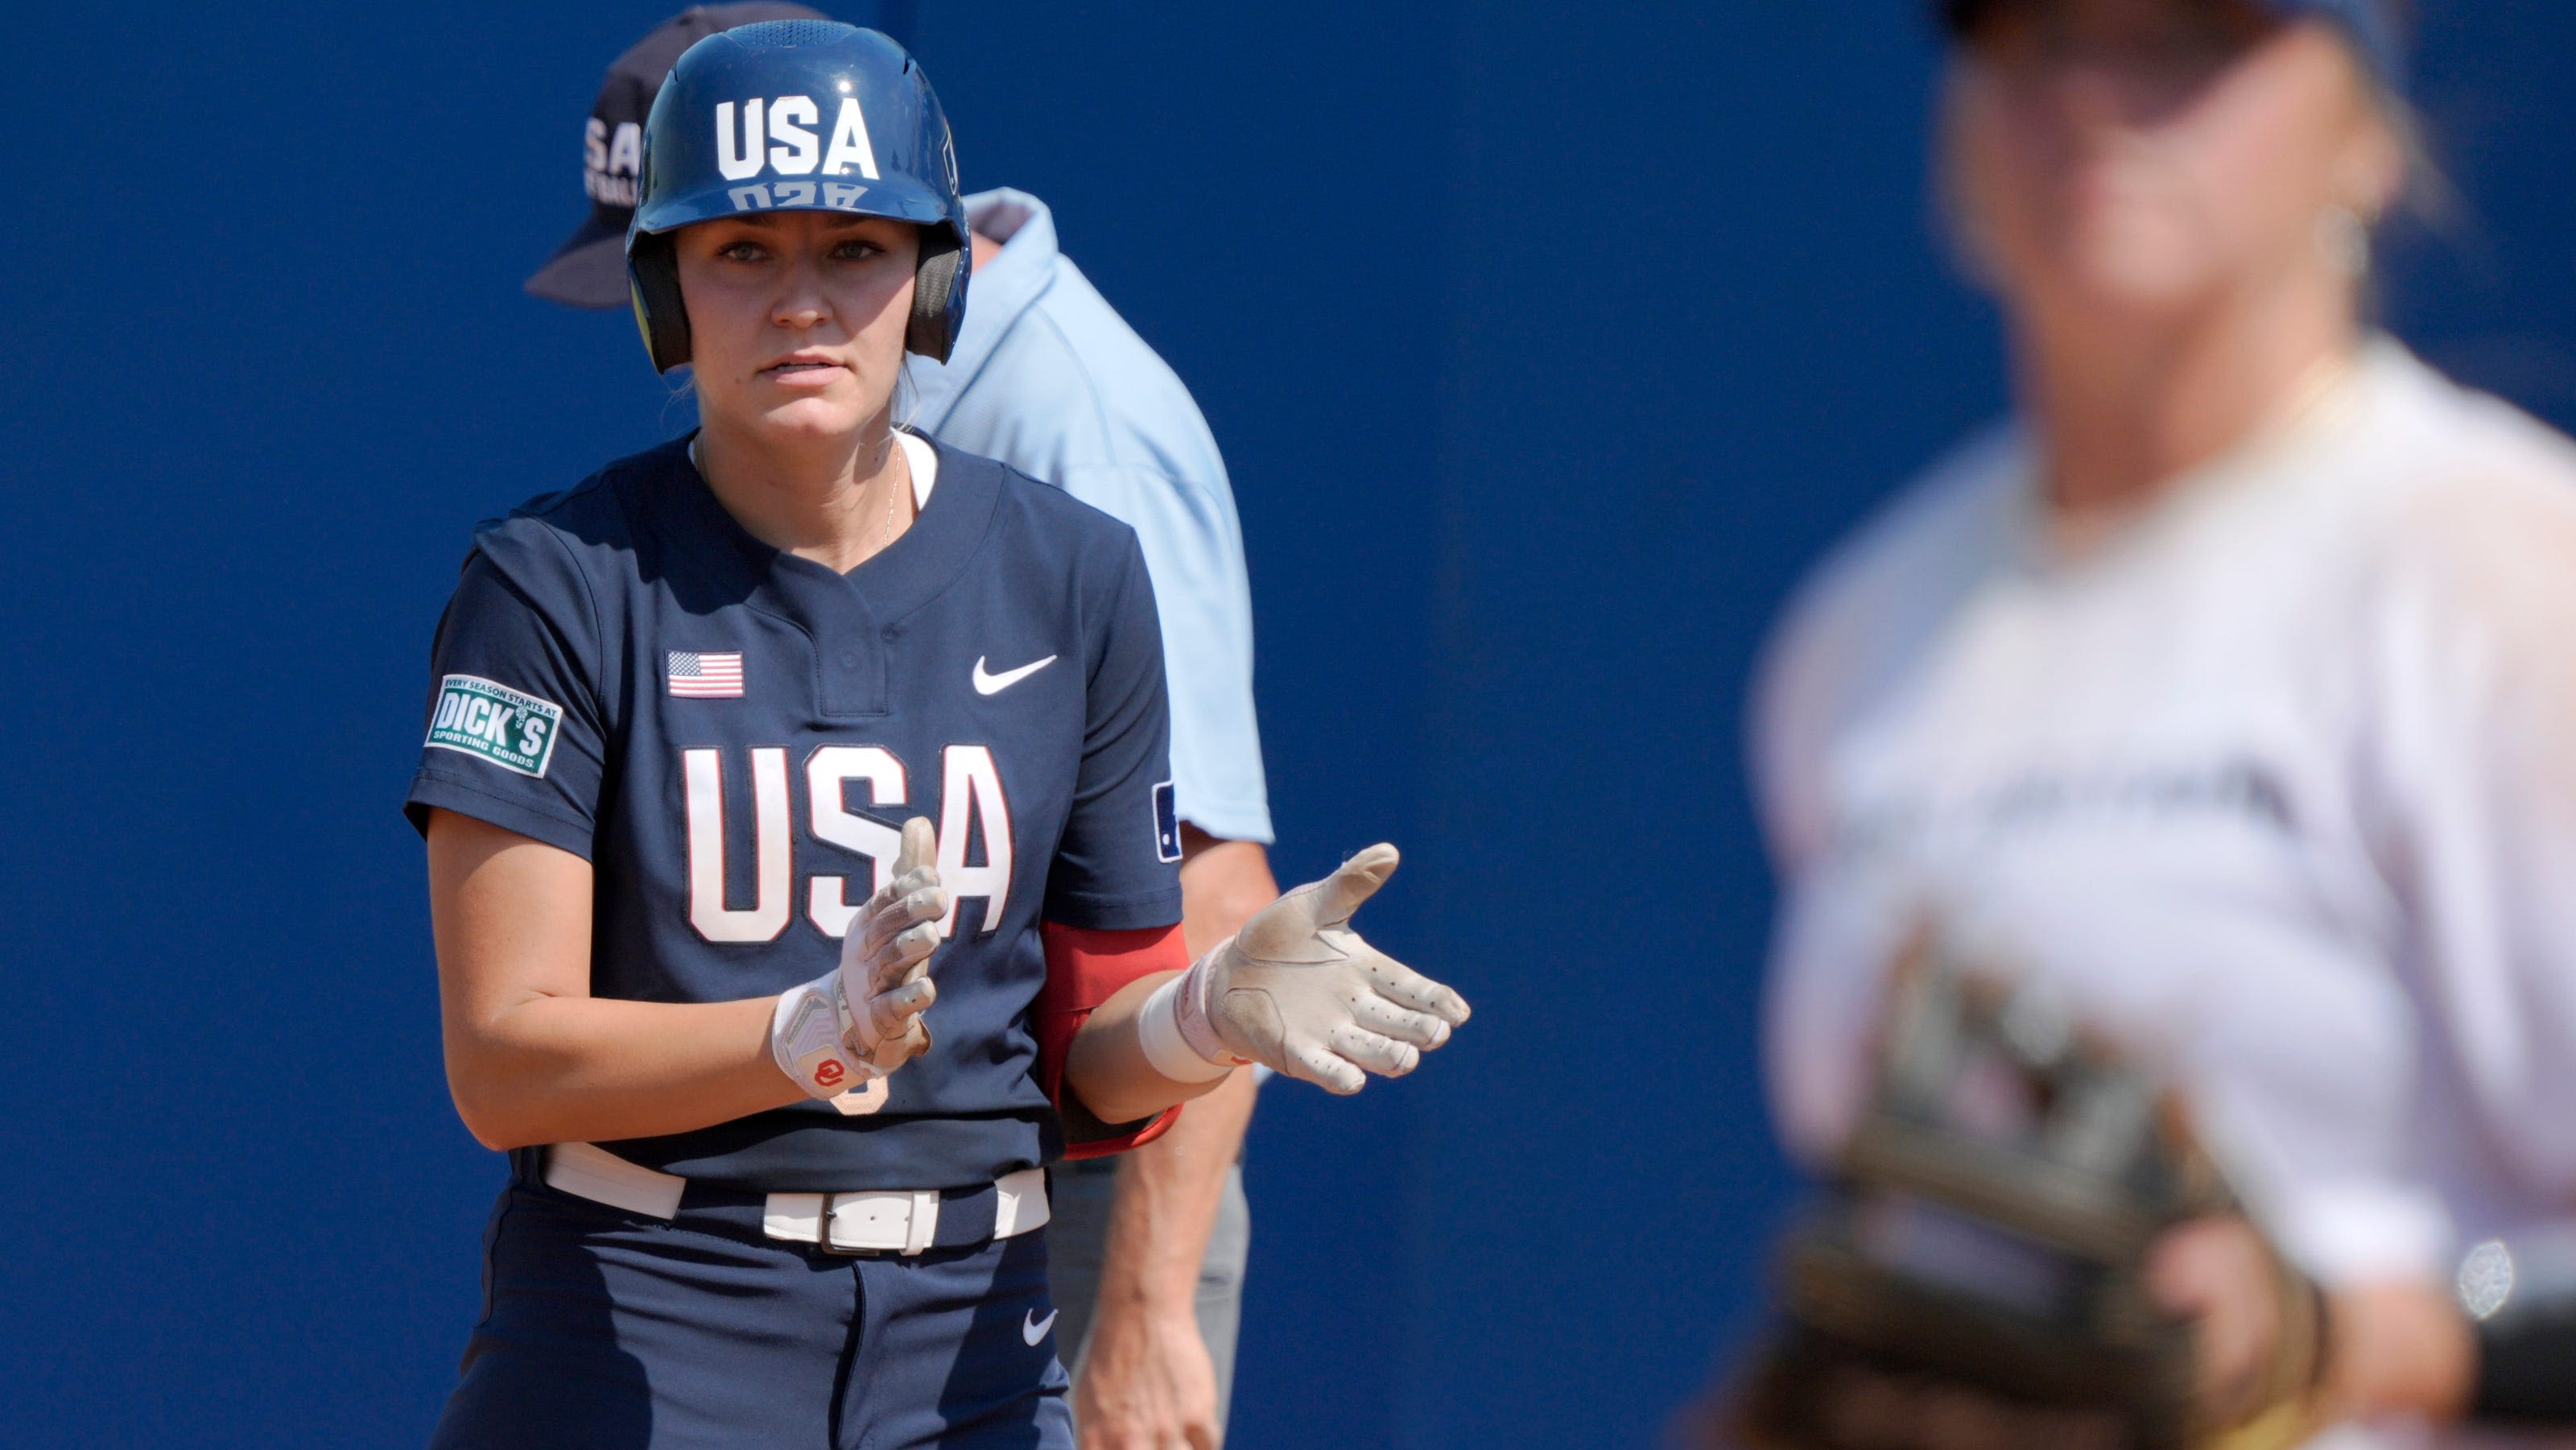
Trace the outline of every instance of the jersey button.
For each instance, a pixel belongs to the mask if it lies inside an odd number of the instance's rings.
[[[859,662],[859,656],[854,652],[845,652],[839,658],[839,665],[846,670],[854,670],[858,668]]]

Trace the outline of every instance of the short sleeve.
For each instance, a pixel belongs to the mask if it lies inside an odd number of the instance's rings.
[[[2523,1178],[2556,1203],[2576,1202],[2576,1053],[2576,787],[2576,655],[2567,644],[2567,622],[2576,612],[2576,469],[2554,447],[2543,477],[2475,480],[2427,495],[2389,531],[2404,542],[2380,587],[2369,629],[2378,666],[2361,799],[2388,878],[2410,910],[2411,974],[2485,1132]]]
[[[406,802],[406,815],[425,836],[432,807],[454,811],[589,858],[602,787],[606,740],[596,683],[599,657],[597,615],[585,581],[562,543],[529,520],[512,520],[480,535],[439,625],[432,650],[422,753]]]
[[[1095,930],[1135,930],[1173,925],[1181,919],[1177,866],[1181,856],[1177,810],[1168,761],[1170,727],[1160,635],[1151,585],[1135,541],[1121,530],[1124,555],[1102,597],[1083,610],[1093,623],[1084,738],[1074,797],[1049,875],[1043,917],[1058,925]]]
[[[1219,839],[1269,843],[1273,838],[1253,692],[1254,641],[1247,570],[1238,517],[1221,479],[1214,488],[1136,466],[1070,468],[1059,481],[1067,492],[1134,528],[1160,608],[1159,626],[1169,679],[1172,769],[1180,817]]]

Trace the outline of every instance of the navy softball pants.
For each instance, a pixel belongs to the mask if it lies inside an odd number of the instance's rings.
[[[691,1450],[701,1447],[776,1447],[780,1450],[1073,1450],[1066,1377],[1056,1358],[1043,1231],[971,1247],[928,1250],[916,1256],[844,1257],[763,1237],[758,1204],[688,1209],[666,1224],[520,1180],[503,1193],[487,1228],[484,1314],[470,1337],[459,1380],[431,1441],[433,1450]]]

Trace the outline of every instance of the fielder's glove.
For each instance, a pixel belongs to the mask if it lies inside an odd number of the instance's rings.
[[[1367,1071],[1390,1077],[1408,1073],[1471,1014],[1460,995],[1376,950],[1347,926],[1351,915],[1384,884],[1399,862],[1395,847],[1381,843],[1358,853],[1328,878],[1295,889],[1255,914],[1239,931],[1149,998],[1140,1025],[1147,1056],[1164,1075],[1179,1081],[1205,1081],[1246,1063],[1259,1063],[1345,1095],[1361,1090]]]
[[[917,816],[905,824],[893,877],[857,913],[843,939],[840,965],[830,974],[783,994],[773,1015],[771,1048],[779,1069],[814,1098],[830,1099],[889,1074],[930,1046],[930,1033],[920,1015],[936,1000],[936,987],[926,974],[949,903],[935,868],[936,836],[930,821]]]
[[[2072,1023],[2043,985],[2015,986],[1930,948],[1928,940],[1895,976],[1874,1093],[1823,1194],[1785,1244],[1780,1263],[1781,1321],[1715,1429],[1718,1443],[1772,1450],[2252,1450],[2300,1444],[2317,1426],[2323,1300],[2236,1211],[2234,1195],[2160,1079]],[[2261,1343],[2232,1344],[2163,1302],[2150,1269],[2164,1235],[2196,1221],[2241,1223],[2227,1271],[2258,1301],[2269,1295],[2279,1309]]]

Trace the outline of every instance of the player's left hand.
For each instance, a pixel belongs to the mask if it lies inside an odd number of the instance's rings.
[[[1178,993],[1177,1016],[1183,1040],[1208,1061],[1258,1062],[1343,1095],[1358,1092],[1368,1072],[1391,1077],[1408,1073],[1471,1015],[1468,1005],[1456,992],[1378,951],[1349,927],[1350,918],[1392,875],[1400,858],[1394,846],[1380,843],[1356,854],[1328,878],[1295,889],[1255,914],[1236,935],[1214,948],[1191,970]]]
[[[2325,1418],[2416,1415],[2441,1423],[2463,1414],[2475,1380],[2475,1332],[2449,1292],[2435,1282],[2399,1278],[2367,1280],[2342,1286],[2328,1296],[2322,1318],[2285,1315],[2273,1249],[2247,1219],[2233,1215],[2199,1219],[2172,1229],[2158,1242],[2146,1280],[2161,1307],[2194,1320],[2202,1375],[2202,1402],[2220,1414],[2245,1402],[2248,1385],[2257,1385],[2282,1357],[2325,1357],[2306,1372],[2319,1383]]]
[[[2146,1267],[2145,1284],[2160,1308],[2193,1322],[2198,1398],[2205,1420],[2226,1425],[2253,1418],[2278,1391],[2271,1383],[2275,1364],[2285,1353],[2301,1361],[2300,1379],[2314,1379],[2314,1345],[2288,1342],[2295,1331],[2285,1311],[2292,1306],[2272,1247],[2249,1221],[2234,1214],[2195,1219],[2169,1230],[2158,1242]]]

